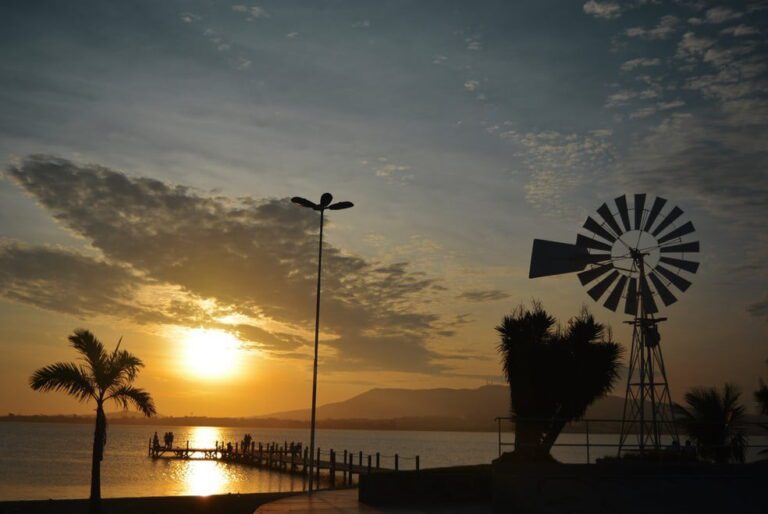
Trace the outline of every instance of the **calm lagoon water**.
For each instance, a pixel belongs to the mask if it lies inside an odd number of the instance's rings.
[[[191,447],[212,447],[215,441],[240,441],[245,433],[250,433],[256,442],[283,441],[309,442],[309,430],[230,427],[177,427],[110,425],[105,459],[102,463],[102,493],[104,497],[116,497],[298,491],[305,487],[302,477],[210,461],[154,460],[147,457],[147,442],[155,430],[161,435],[167,431],[174,431],[176,445],[184,445],[188,440]],[[89,492],[90,460],[93,426],[80,424],[36,423],[0,423],[0,500],[86,498]],[[420,455],[421,468],[486,463],[498,456],[497,433],[335,430],[319,430],[318,445],[323,450],[330,449],[369,453],[382,452],[382,466],[393,467],[393,454],[399,453],[402,470],[414,467],[413,456]],[[585,462],[586,454],[584,448],[560,447],[552,452],[562,462]],[[559,443],[584,443],[584,436],[580,434],[562,434]],[[591,435],[591,443],[616,443],[616,435]],[[616,453],[612,448],[592,448],[590,458]],[[504,434],[504,441],[512,440],[512,434]]]

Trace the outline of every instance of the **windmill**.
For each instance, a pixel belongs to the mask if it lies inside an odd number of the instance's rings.
[[[619,448],[637,447],[641,453],[648,448],[659,449],[662,445],[661,436],[666,433],[678,440],[672,414],[672,402],[660,343],[659,324],[668,318],[657,317],[660,302],[665,307],[675,303],[680,292],[685,292],[691,284],[689,277],[697,272],[700,263],[689,259],[689,255],[699,253],[699,241],[692,240],[695,229],[691,222],[680,223],[683,212],[678,206],[671,207],[665,198],[657,197],[650,202],[646,194],[635,194],[631,207],[625,194],[614,199],[612,206],[605,202],[597,209],[595,217],[588,216],[574,244],[534,239],[529,278],[575,273],[589,296],[615,313],[620,307],[632,320],[624,322],[632,326],[632,339]],[[637,436],[637,445],[629,445],[629,438]]]

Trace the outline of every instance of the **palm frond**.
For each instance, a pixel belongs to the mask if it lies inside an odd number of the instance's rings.
[[[112,353],[107,360],[105,374],[105,387],[109,387],[120,384],[129,383],[135,379],[139,371],[144,365],[140,359],[126,350],[119,350],[119,342],[118,347]]]
[[[759,389],[754,392],[754,397],[759,405],[760,409],[760,413],[764,415],[768,415],[768,385],[761,379],[759,383],[760,385]]]
[[[94,377],[100,386],[103,382],[105,367],[108,358],[103,344],[89,331],[85,329],[76,329],[72,335],[68,338],[72,347],[79,352],[92,370]]]
[[[156,414],[154,403],[149,393],[145,390],[128,385],[122,385],[111,390],[105,399],[112,400],[126,410],[131,405],[148,418]]]
[[[39,391],[63,391],[81,401],[85,401],[89,398],[95,398],[96,394],[94,383],[88,372],[82,365],[78,365],[74,363],[56,363],[36,370],[30,378],[30,385],[32,389]]]

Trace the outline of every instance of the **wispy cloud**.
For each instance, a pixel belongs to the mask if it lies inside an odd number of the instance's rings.
[[[665,39],[675,33],[679,22],[678,18],[672,15],[666,15],[661,17],[661,18],[656,26],[650,28],[634,27],[626,29],[625,33],[627,37],[633,38],[656,39]]]
[[[621,15],[622,9],[618,3],[611,1],[605,1],[589,0],[583,5],[583,9],[586,14],[594,16],[598,18],[609,19],[617,18]]]
[[[232,6],[232,10],[235,12],[246,14],[246,21],[253,21],[260,18],[270,18],[270,14],[262,7],[253,5],[249,6],[244,4],[237,4]]]

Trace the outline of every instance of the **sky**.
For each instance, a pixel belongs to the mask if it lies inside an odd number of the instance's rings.
[[[564,323],[586,304],[627,348],[632,337],[624,315],[595,304],[574,275],[528,279],[532,239],[573,242],[587,216],[622,193],[661,196],[683,209],[701,242],[700,269],[679,301],[663,310],[662,343],[673,397],[679,400],[689,387],[736,382],[748,404],[768,359],[768,97],[768,2],[715,2],[703,0],[375,1],[319,0],[305,1],[11,2],[0,5],[0,161],[0,413],[87,413],[93,409],[61,395],[31,392],[27,378],[37,367],[75,357],[65,338],[77,327],[89,328],[111,348],[118,340],[147,364],[137,383],[152,392],[160,413],[242,417],[310,406],[318,216],[289,202],[295,194],[317,200],[324,191],[356,204],[354,209],[329,213],[325,233],[319,403],[341,400],[374,387],[474,387],[502,381],[494,327],[521,302],[539,301]]]

